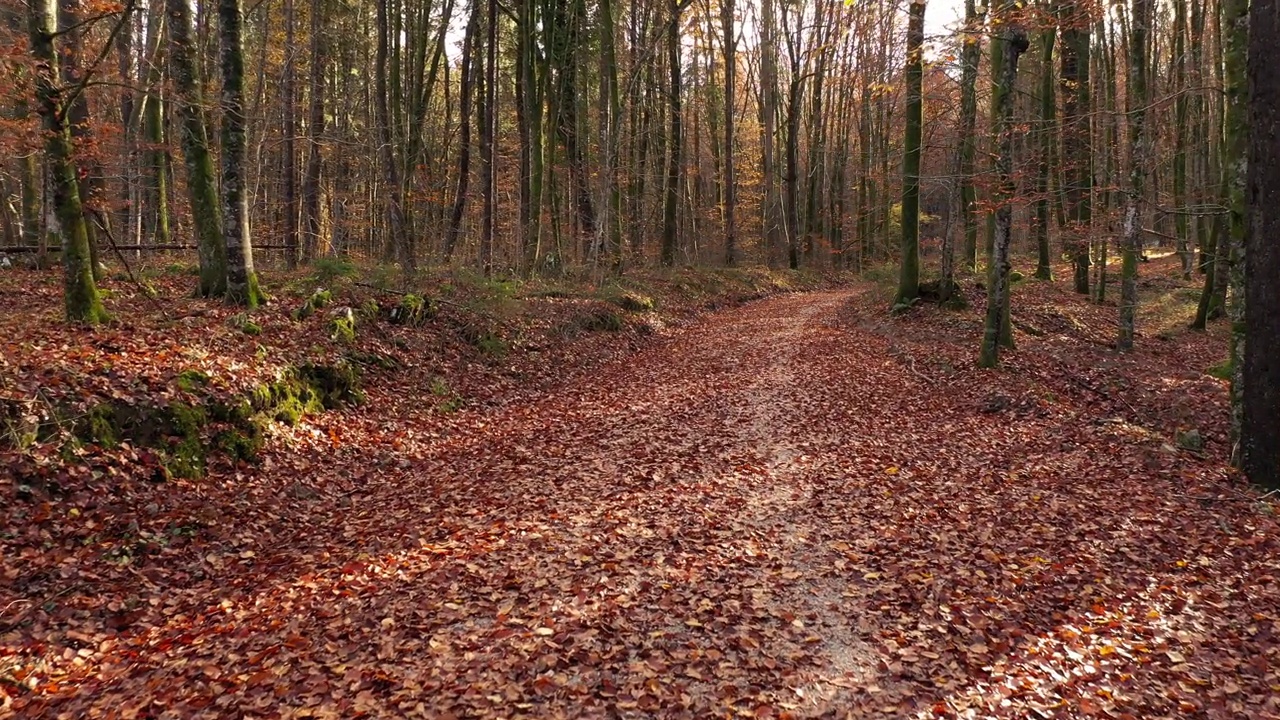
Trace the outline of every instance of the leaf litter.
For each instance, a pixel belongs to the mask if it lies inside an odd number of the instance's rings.
[[[44,502],[23,526],[5,525],[5,591],[0,598],[0,710],[24,717],[1111,717],[1280,717],[1280,555],[1275,514],[1225,469],[1224,387],[1203,374],[1222,338],[1192,335],[1146,342],[1132,355],[1118,356],[1086,337],[1108,326],[1108,313],[1039,283],[1019,289],[1020,316],[1042,326],[1067,311],[1078,325],[1020,339],[1001,371],[973,370],[976,331],[969,316],[923,308],[885,321],[882,299],[870,289],[782,296],[715,314],[586,367],[561,384],[542,384],[444,417],[419,411],[426,391],[407,380],[371,384],[369,405],[313,417],[272,445],[261,464],[221,468],[205,480],[160,486],[127,528],[141,548],[114,563],[84,550],[110,508]],[[1207,438],[1204,453],[1180,452],[1169,439],[1190,422]],[[86,456],[73,469],[111,488],[111,469]]]

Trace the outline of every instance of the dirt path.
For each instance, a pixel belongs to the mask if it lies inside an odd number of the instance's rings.
[[[340,520],[283,539],[231,533],[187,588],[152,588],[151,628],[83,645],[82,665],[38,709],[79,715],[89,709],[122,716],[353,717],[880,717],[1089,714],[1093,708],[1139,708],[1143,717],[1177,713],[1180,690],[1154,692],[1192,643],[1210,659],[1231,639],[1206,637],[1210,622],[1188,611],[1186,563],[1212,563],[1244,530],[1217,537],[1172,533],[1167,543],[1138,542],[1137,531],[1189,510],[1175,498],[1158,507],[1161,478],[1145,478],[1154,495],[1136,497],[1129,486],[1083,482],[1106,435],[1063,442],[1078,415],[1001,417],[962,412],[967,395],[943,402],[940,387],[892,359],[893,337],[837,323],[848,293],[783,296],[712,316],[556,394],[467,417],[448,437],[413,441],[425,428],[401,429],[411,452],[369,447],[314,459],[314,473],[354,478],[360,491],[344,498]],[[1204,691],[1198,712],[1229,718],[1241,696]],[[265,582],[221,583],[220,568],[254,563]],[[1239,705],[1240,716],[1263,717],[1275,708]],[[305,529],[310,498],[290,503]],[[1196,594],[1197,604],[1232,591]]]

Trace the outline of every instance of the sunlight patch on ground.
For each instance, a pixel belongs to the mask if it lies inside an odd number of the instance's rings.
[[[1157,660],[1173,663],[1171,672],[1186,676],[1167,692],[1183,713],[1203,712],[1210,686],[1193,676],[1181,649],[1202,639],[1203,612],[1197,605],[1195,594],[1180,595],[1153,579],[1147,590],[1138,597],[1111,607],[1097,602],[1079,622],[1058,624],[1051,632],[1034,638],[1015,652],[999,658],[985,668],[990,677],[952,694],[915,718],[932,718],[941,713],[960,718],[980,718],[996,710],[1034,717],[1056,717],[1063,713],[1111,717],[1130,700],[1125,687],[1136,669]],[[1231,689],[1218,688],[1218,696]]]

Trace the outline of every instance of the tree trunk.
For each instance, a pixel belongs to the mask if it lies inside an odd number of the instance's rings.
[[[1184,280],[1190,280],[1193,272],[1194,256],[1190,244],[1187,206],[1187,148],[1188,98],[1185,39],[1186,35],[1186,11],[1184,2],[1175,2],[1173,51],[1175,106],[1173,173],[1173,202],[1176,214],[1175,221],[1177,250],[1182,262]]]
[[[1148,75],[1147,64],[1147,33],[1150,20],[1150,0],[1132,0],[1131,25],[1129,39],[1126,103],[1129,141],[1129,179],[1124,218],[1119,332],[1117,346],[1121,351],[1133,348],[1137,302],[1137,264],[1142,251],[1141,205],[1144,198],[1148,159],[1146,117]]]
[[[971,273],[977,271],[977,245],[978,225],[975,206],[976,196],[973,182],[975,166],[977,105],[976,86],[981,55],[981,31],[982,16],[976,11],[975,0],[965,0],[965,24],[961,54],[962,70],[961,88],[959,169],[960,201],[964,235],[963,251],[965,265]],[[954,283],[953,278],[944,278],[947,296]]]
[[[1001,22],[1000,36],[996,41],[1001,47],[1000,63],[993,60],[993,67],[999,67],[1000,72],[996,80],[996,93],[993,99],[994,133],[999,145],[995,158],[995,169],[998,181],[991,260],[988,272],[988,294],[984,332],[979,363],[981,367],[996,367],[999,363],[999,353],[1009,321],[1009,277],[1011,266],[1009,253],[1012,227],[1012,198],[1016,190],[1013,175],[1012,158],[1014,150],[1013,101],[1012,96],[1016,81],[1019,58],[1029,47],[1026,31],[1005,11],[1010,7],[1006,1],[997,17]]]
[[[1052,271],[1049,233],[1050,211],[1050,175],[1054,134],[1056,122],[1056,104],[1054,93],[1053,50],[1058,28],[1050,26],[1041,32],[1041,91],[1040,124],[1038,132],[1040,142],[1038,172],[1036,186],[1035,231],[1039,261],[1034,275],[1037,279],[1052,280]]]
[[[191,7],[187,0],[166,0],[170,38],[170,63],[181,120],[181,143],[188,174],[187,183],[192,215],[192,222],[198,241],[200,276],[197,292],[202,297],[224,296],[227,289],[227,262],[214,161],[210,151],[205,118],[203,94],[197,71]]]
[[[254,270],[249,225],[247,179],[247,143],[243,102],[244,70],[242,31],[243,17],[240,0],[219,0],[219,22],[221,43],[222,95],[223,108],[222,131],[222,157],[223,227],[226,249],[226,301],[251,309],[258,307],[262,299]]]
[[[375,98],[381,160],[383,168],[383,177],[386,184],[387,239],[386,246],[394,251],[401,263],[402,269],[407,276],[412,276],[416,270],[416,257],[410,246],[406,231],[402,177],[397,159],[393,125],[394,119],[400,117],[398,112],[393,113],[391,106],[391,94],[387,82],[396,74],[392,86],[398,85],[398,62],[390,63],[391,48],[393,29],[390,25],[387,4],[392,0],[376,0],[377,43],[375,65]]]
[[[104,170],[97,148],[98,144],[88,94],[82,91],[75,93],[65,106],[73,147],[76,151],[71,159],[77,170],[78,192],[85,215],[85,230],[89,244],[92,272],[96,281],[101,281],[102,264],[99,259],[99,241],[95,224],[89,213],[98,208],[104,177]],[[59,0],[59,33],[66,39],[60,50],[61,75],[68,86],[81,85],[86,80],[85,73],[93,70],[81,68],[81,47],[87,32],[86,18],[79,0]]]
[[[310,11],[310,69],[307,158],[302,189],[302,207],[303,225],[302,258],[307,261],[313,260],[325,244],[322,239],[321,183],[323,174],[323,144],[326,128],[325,80],[327,67],[327,51],[324,0],[312,0]]]
[[[665,267],[674,266],[678,247],[677,210],[682,169],[682,147],[683,141],[681,95],[680,19],[684,6],[677,0],[671,0],[671,10],[667,38],[668,61],[670,74],[669,99],[670,131],[667,141],[669,146],[663,212],[663,226],[661,246],[661,264]]]
[[[1274,241],[1280,234],[1280,115],[1280,72],[1272,57],[1280,36],[1280,7],[1275,0],[1252,0],[1249,28],[1248,70],[1250,96],[1247,126],[1250,130],[1248,166],[1248,225],[1246,231],[1244,286],[1246,297],[1240,318],[1249,343],[1237,350],[1242,369],[1238,394],[1241,400],[1240,463],[1248,479],[1273,490],[1280,488],[1280,381],[1280,246]]]
[[[782,243],[779,233],[777,173],[775,152],[777,107],[777,66],[776,31],[773,0],[761,0],[760,80],[761,160],[762,181],[764,185],[762,210],[767,260],[771,265],[775,262]]]
[[[783,139],[785,168],[783,191],[783,214],[788,266],[792,270],[799,269],[799,237],[800,229],[798,186],[799,174],[798,161],[799,129],[803,88],[803,76],[796,36],[801,32],[800,27],[792,28],[790,24],[790,11],[784,2],[781,6],[782,36],[786,43],[790,73]]]
[[[738,259],[736,219],[735,134],[736,49],[735,8],[734,0],[721,0],[721,28],[723,33],[725,74],[724,81],[724,101],[725,113],[722,194],[725,241],[725,265],[734,266]]]
[[[919,208],[922,120],[922,80],[923,76],[922,53],[926,4],[924,0],[911,0],[909,7],[909,22],[907,34],[906,83],[906,123],[904,145],[903,182],[901,227],[902,231],[899,286],[894,302],[895,307],[908,307],[919,297]]]
[[[472,105],[473,101],[475,72],[474,49],[474,40],[479,24],[479,2],[473,2],[471,11],[463,42],[460,75],[460,122],[457,184],[444,248],[446,258],[452,258],[455,251],[465,211],[470,175]],[[540,128],[534,127],[533,132],[540,132]],[[526,88],[524,92],[530,92],[531,88]]]
[[[1093,152],[1090,125],[1091,106],[1090,93],[1090,25],[1092,21],[1088,11],[1090,4],[1084,0],[1063,0],[1059,20],[1062,36],[1060,51],[1060,85],[1063,99],[1062,154],[1064,169],[1064,201],[1067,223],[1064,244],[1073,261],[1075,292],[1089,295],[1090,249],[1090,235],[1092,219]]]
[[[150,11],[148,23],[148,36],[155,39],[156,48],[147,78],[147,93],[143,99],[143,119],[145,140],[149,147],[146,151],[145,223],[147,234],[155,244],[169,244],[171,239],[168,178],[170,170],[170,158],[166,143],[166,135],[163,64],[158,63],[163,51],[163,38],[166,31],[164,8],[158,5]]]
[[[1246,267],[1251,260],[1245,254],[1246,231],[1245,220],[1249,144],[1250,140],[1248,70],[1250,0],[1224,0],[1222,9],[1225,94],[1225,141],[1223,163],[1229,210],[1226,260],[1228,264],[1228,312],[1231,322],[1230,363],[1232,378],[1230,394],[1232,463],[1238,467],[1241,459],[1240,443],[1243,418],[1243,379],[1247,290],[1245,283]],[[1257,58],[1270,57],[1265,34],[1252,47],[1264,54]],[[1254,128],[1260,138],[1275,130],[1272,124],[1264,128]],[[1268,286],[1265,281],[1251,291],[1255,297]],[[1254,177],[1267,177],[1265,168],[1257,168]],[[1263,235],[1252,246],[1275,240]],[[1271,257],[1272,251],[1264,251],[1263,262]],[[1219,259],[1225,257],[1220,246]],[[1256,10],[1252,17],[1260,17]]]
[[[63,104],[63,82],[55,40],[58,36],[57,15],[54,0],[31,0],[29,4],[29,18],[32,52],[37,62],[36,88],[40,114],[44,122],[46,152],[52,178],[64,267],[64,310],[68,321],[95,325],[108,319],[94,281],[86,222],[80,198],[70,128],[67,124],[67,109]]]
[[[484,174],[482,230],[480,249],[480,264],[485,277],[491,275],[493,268],[493,248],[496,207],[496,165],[494,144],[496,140],[496,99],[498,21],[497,0],[488,0],[488,7],[486,31],[487,35],[484,93],[483,123],[481,141],[482,161]]]
[[[286,30],[283,87],[283,125],[282,200],[284,216],[284,243],[286,247],[286,262],[289,268],[296,267],[299,255],[299,211],[297,153],[296,146],[297,124],[297,97],[295,63],[296,48],[294,0],[284,0],[284,22]]]

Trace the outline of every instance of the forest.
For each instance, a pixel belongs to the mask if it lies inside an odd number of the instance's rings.
[[[525,717],[1280,718],[1280,245],[1280,67],[1270,61],[1280,30],[1276,0],[0,0],[0,717]]]

